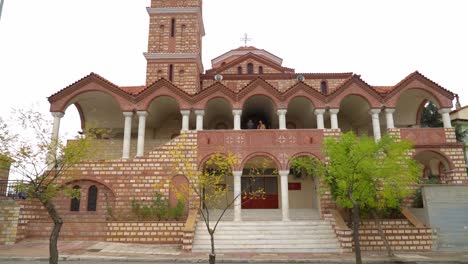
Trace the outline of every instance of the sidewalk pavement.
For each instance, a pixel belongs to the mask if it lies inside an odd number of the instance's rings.
[[[181,262],[194,263],[207,262],[208,258],[208,253],[188,253],[180,250],[180,247],[159,245],[131,244],[87,241],[60,241],[59,246],[60,258],[62,261],[83,260],[91,260],[119,262]],[[295,263],[316,262],[339,263],[354,263],[354,254],[347,253],[341,254],[318,254],[296,253],[273,253],[269,254],[255,253],[227,253],[225,254],[217,254],[217,261],[227,263],[237,263],[241,262],[258,263]],[[395,259],[389,259],[384,252],[376,253],[366,253],[362,254],[366,263],[389,263],[395,261],[400,263],[419,262],[434,262],[445,263],[449,262],[468,263],[468,252],[435,252],[397,253]],[[11,246],[0,246],[0,262],[3,260],[23,260],[27,261],[38,260],[48,260],[48,241],[27,239]]]

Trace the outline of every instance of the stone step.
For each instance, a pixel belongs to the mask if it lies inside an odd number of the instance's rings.
[[[276,230],[287,230],[291,231],[310,230],[329,230],[329,227],[325,226],[314,227],[294,226],[281,227],[261,226],[218,226],[216,230],[217,231],[255,231]],[[206,226],[197,226],[197,230],[206,230]]]
[[[341,249],[337,248],[325,248],[321,249],[309,248],[300,248],[300,247],[292,249],[279,249],[281,250],[273,249],[258,248],[240,249],[236,248],[230,249],[219,249],[215,247],[217,253],[237,253],[241,252],[256,253],[280,253],[278,252],[285,253],[341,253],[342,251]],[[197,249],[193,248],[192,251],[193,252],[197,253],[202,252],[209,252],[211,248]]]
[[[316,253],[341,252],[341,250],[339,246],[335,244],[307,245],[300,244],[286,245],[280,247],[277,245],[242,245],[244,246],[237,245],[234,247],[226,245],[219,245],[215,244],[215,249],[217,253],[224,252],[276,252],[274,253],[283,252],[295,252],[299,253],[303,252]],[[192,252],[210,252],[211,246],[209,245],[198,245],[193,247]]]
[[[263,245],[273,247],[280,247],[278,248],[286,247],[290,245],[307,245],[315,247],[325,245],[331,245],[336,246],[336,238],[331,238],[309,239],[290,239],[292,238],[284,239],[220,239],[215,239],[216,245],[239,246],[241,247],[245,246],[247,247],[252,246]],[[210,240],[206,239],[201,240],[196,240],[193,245],[210,245]]]
[[[287,234],[286,232],[281,234],[274,233],[270,232],[267,232],[259,234],[258,233],[254,234],[245,234],[247,233],[240,234],[236,234],[232,233],[232,234],[219,233],[215,232],[215,240],[244,240],[248,239],[252,240],[259,239],[274,240],[272,239],[279,240],[285,240],[290,239],[292,234]],[[293,234],[295,238],[300,239],[335,239],[336,235],[330,232],[331,233],[317,234],[312,233],[308,234]],[[194,236],[196,240],[209,240],[210,238],[209,234],[198,234]]]
[[[256,226],[260,225],[263,226],[309,226],[320,225],[329,226],[329,222],[328,222],[324,220],[305,220],[303,221],[220,221],[218,225],[219,226],[223,225],[224,226],[252,226],[252,225]],[[200,219],[197,224],[197,225],[201,225],[205,226],[205,222],[204,221]],[[216,222],[214,221],[210,221],[210,225],[212,226],[216,224]]]

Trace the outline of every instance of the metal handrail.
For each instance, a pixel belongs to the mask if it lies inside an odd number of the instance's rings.
[[[27,194],[18,190],[18,186],[24,183],[23,181],[15,180],[0,180],[0,197],[10,197],[16,199],[25,199],[27,198]]]

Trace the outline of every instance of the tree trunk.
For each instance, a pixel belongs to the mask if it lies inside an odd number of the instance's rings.
[[[211,252],[209,256],[209,264],[215,264],[216,262],[216,258],[214,242],[214,232],[211,232],[210,230],[209,235],[210,233],[211,245]]]
[[[43,203],[44,206],[47,210],[49,215],[52,219],[54,224],[50,237],[49,248],[49,252],[50,256],[49,260],[49,264],[58,264],[58,260],[59,254],[57,245],[60,232],[63,222],[56,209],[53,203],[49,201]]]
[[[362,260],[361,253],[359,235],[360,215],[360,207],[359,203],[353,202],[352,214],[353,230],[353,237],[355,248],[355,250],[356,264],[362,264]]]
[[[384,233],[381,225],[380,218],[379,218],[374,210],[372,210],[372,214],[376,224],[378,228],[379,234],[384,243],[385,246],[389,257],[393,257],[395,256],[392,249],[391,248],[385,234]]]

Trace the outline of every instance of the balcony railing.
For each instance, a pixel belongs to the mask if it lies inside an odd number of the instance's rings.
[[[409,140],[416,146],[427,145],[438,145],[443,144],[454,143],[447,139],[447,133],[444,128],[401,128],[400,131],[401,138]]]
[[[27,198],[27,194],[23,192],[20,191],[18,187],[24,182],[20,181],[13,181],[1,180],[0,183],[0,197],[10,197],[16,199],[25,199]]]

